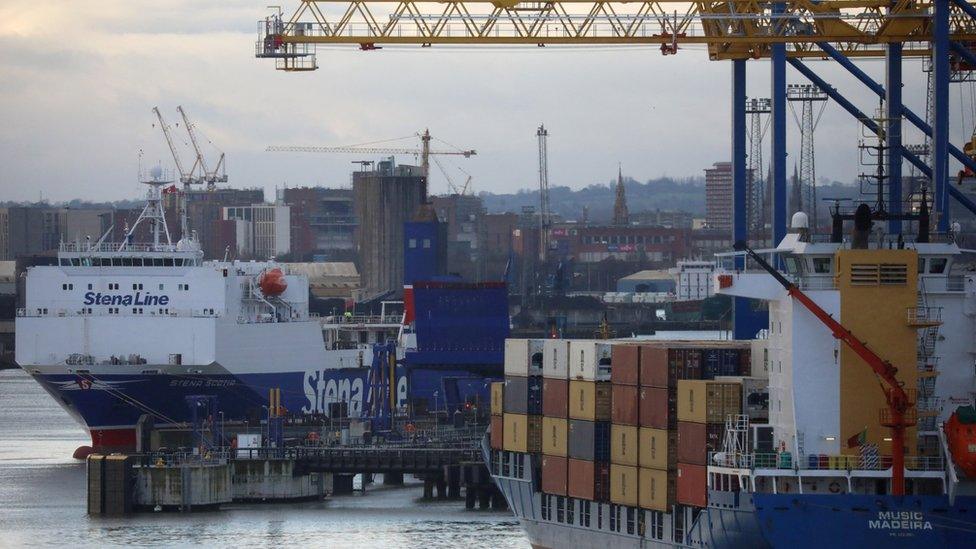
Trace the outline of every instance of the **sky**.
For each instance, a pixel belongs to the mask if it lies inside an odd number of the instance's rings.
[[[444,157],[443,164],[457,184],[470,172],[474,191],[509,192],[538,185],[536,129],[542,123],[549,129],[549,184],[576,188],[613,179],[619,162],[625,175],[638,179],[701,176],[705,167],[730,158],[731,63],[708,60],[704,49],[688,48],[666,58],[653,48],[629,49],[536,48],[512,49],[389,48],[364,53],[353,47],[318,51],[318,71],[302,73],[275,72],[272,61],[254,58],[257,22],[269,13],[265,3],[254,0],[89,1],[80,3],[57,0],[5,0],[0,6],[0,200],[109,200],[139,197],[138,166],[160,163],[169,170],[174,166],[151,109],[157,105],[172,125],[177,119],[176,105],[182,105],[202,135],[227,156],[228,187],[264,187],[269,200],[280,186],[348,186],[356,154],[323,155],[263,152],[268,145],[345,145],[409,136],[428,127],[435,137],[478,154],[470,159]],[[861,169],[856,148],[862,129],[835,104],[828,104],[816,132],[817,177],[853,182]],[[810,65],[867,113],[878,107],[876,98],[834,63],[812,61]],[[972,132],[971,88],[953,90],[952,133],[956,141]],[[925,75],[918,60],[905,65],[905,103],[924,116]],[[748,62],[748,96],[768,97],[770,66],[765,60]],[[797,125],[789,114],[789,167],[800,156]],[[883,81],[882,61],[859,62],[876,80]],[[174,128],[185,162],[190,156],[183,127]],[[431,192],[447,192],[445,177],[433,174]],[[801,82],[801,76],[788,66],[788,83]],[[905,142],[920,142],[920,134],[906,130]],[[419,141],[405,140],[399,146],[414,147]],[[286,13],[296,4],[284,1]]]

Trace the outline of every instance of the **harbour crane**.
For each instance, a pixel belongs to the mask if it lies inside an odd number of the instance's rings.
[[[221,151],[216,165],[212,171],[208,169],[205,157],[198,143],[195,127],[188,118],[182,106],[178,106],[177,109],[183,120],[185,129],[189,135],[193,148],[196,154],[196,159],[192,173],[198,166],[202,174],[197,177],[195,182],[200,183],[205,183],[208,190],[214,190],[217,182],[227,182],[228,178],[225,172],[225,154]]]
[[[156,116],[176,166],[180,182],[185,186],[195,183],[197,183],[193,175],[196,170],[196,162],[189,172],[185,169],[171,134],[171,128],[165,121],[158,107],[154,106],[152,110]]]
[[[917,414],[912,397],[897,378],[897,368],[874,352],[861,340],[836,320],[800,289],[797,285],[790,281],[768,263],[764,258],[748,247],[744,241],[737,241],[734,246],[735,250],[743,252],[784,287],[790,296],[809,311],[830,330],[834,338],[839,339],[870,367],[882,381],[888,408],[881,411],[881,424],[891,430],[892,448],[892,494],[898,496],[905,495],[905,430],[916,423]]]
[[[433,138],[427,128],[423,133],[414,134],[422,140],[420,149],[411,148],[362,146],[371,144],[328,147],[330,146],[267,146],[266,152],[331,153],[351,153],[364,155],[395,154],[402,154],[419,156],[421,160],[421,170],[425,181],[429,181],[430,163],[430,157],[434,155],[441,156],[449,155],[462,156],[467,159],[477,154],[474,149],[464,150],[460,149],[452,150],[431,150],[430,145]],[[447,177],[452,190],[457,189]],[[425,188],[424,196],[428,195]],[[394,141],[402,138],[388,141]]]

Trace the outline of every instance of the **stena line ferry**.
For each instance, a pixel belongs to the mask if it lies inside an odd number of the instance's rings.
[[[310,314],[308,278],[272,261],[204,261],[202,249],[192,236],[171,242],[161,200],[163,182],[159,172],[150,182],[145,208],[122,242],[95,241],[61,243],[56,265],[32,267],[27,271],[25,305],[16,318],[16,362],[91,434],[93,447],[100,451],[135,449],[137,424],[150,418],[155,426],[184,425],[191,419],[187,396],[200,395],[216,396],[222,413],[227,420],[261,417],[270,389],[280,389],[282,407],[297,413],[325,413],[331,403],[346,401],[351,417],[361,414],[368,398],[367,375],[373,359],[372,344],[393,340],[402,329],[401,316],[367,319],[338,317],[330,323]],[[396,385],[396,404],[401,405],[407,397],[404,377]],[[151,243],[133,242],[138,227],[149,228]]]

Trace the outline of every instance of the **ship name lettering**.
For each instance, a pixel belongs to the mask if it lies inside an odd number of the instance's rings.
[[[104,294],[100,292],[93,292],[89,291],[84,296],[84,305],[130,306],[164,306],[168,305],[170,300],[168,295],[155,295],[148,293],[136,292],[133,294]]]
[[[924,520],[924,514],[916,511],[882,511],[878,513],[878,520],[868,520],[869,529],[904,530],[933,530],[931,522]]]

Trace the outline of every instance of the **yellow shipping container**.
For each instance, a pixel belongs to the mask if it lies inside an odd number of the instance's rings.
[[[612,464],[610,468],[610,498],[612,503],[623,505],[634,506],[638,506],[638,492],[639,488],[638,467]]]
[[[528,442],[528,416],[523,414],[510,414],[506,413],[504,416],[503,434],[504,442],[504,450],[523,453],[527,452]]]
[[[546,455],[563,457],[567,457],[568,433],[568,420],[564,418],[542,417],[542,453]]]
[[[677,416],[678,421],[701,423],[724,423],[727,414],[738,414],[742,413],[741,385],[733,382],[721,382],[706,380],[678,380],[677,399]]]
[[[571,380],[569,388],[569,418],[574,419],[579,419],[591,421],[609,421],[611,414],[612,385],[608,382],[599,382],[576,380]]]
[[[676,478],[674,472],[645,468],[639,468],[639,506],[644,509],[668,512],[674,503],[676,491]]]
[[[613,424],[611,427],[611,463],[616,464],[632,466],[638,465],[639,448],[638,433],[638,427],[632,426]]]
[[[495,382],[491,384],[491,415],[503,415],[504,400],[503,398],[504,382]]]
[[[648,468],[662,470],[667,470],[671,468],[675,465],[669,457],[675,454],[676,448],[669,448],[669,440],[671,437],[667,430],[642,427],[639,431],[639,465],[643,468]]]

